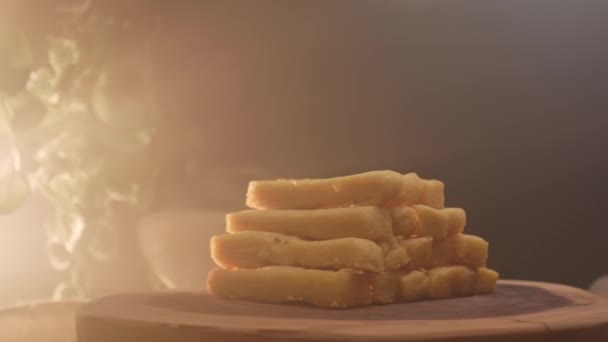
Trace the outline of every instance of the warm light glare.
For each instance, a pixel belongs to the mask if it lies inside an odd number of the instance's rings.
[[[43,229],[45,210],[43,205],[40,201],[30,200],[21,208],[11,215],[0,216],[0,242],[3,246],[0,250],[0,289],[0,307],[11,304],[17,301],[22,301],[32,298],[48,297],[58,274],[51,270],[49,265],[40,261],[48,258],[45,248],[45,233]]]

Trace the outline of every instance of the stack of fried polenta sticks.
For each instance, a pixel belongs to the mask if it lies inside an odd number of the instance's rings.
[[[300,301],[323,307],[342,308],[366,305],[463,296],[493,292],[499,274],[487,268],[488,243],[480,237],[464,234],[466,215],[462,208],[444,208],[444,185],[441,181],[421,179],[416,173],[401,174],[391,171],[373,171],[354,175],[324,179],[251,181],[247,193],[247,206],[254,209],[226,215],[227,234],[213,236],[211,243],[212,257],[219,267],[208,274],[208,290],[213,295],[224,298],[278,303]]]

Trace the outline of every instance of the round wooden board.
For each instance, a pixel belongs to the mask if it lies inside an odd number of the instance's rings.
[[[608,300],[580,289],[556,284],[522,281],[500,281],[496,293],[471,297],[367,307],[343,310],[331,310],[305,306],[268,304],[217,299],[200,292],[167,292],[147,294],[127,294],[104,298],[83,306],[77,317],[78,342],[137,342],[183,342],[220,341],[224,342],[259,341],[457,341],[511,342],[540,341],[561,342],[565,341],[608,342]]]

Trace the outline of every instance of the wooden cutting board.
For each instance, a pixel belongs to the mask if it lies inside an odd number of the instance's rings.
[[[554,284],[524,281],[500,281],[496,293],[471,297],[367,307],[344,310],[329,310],[300,305],[277,305],[216,299],[202,292],[171,292],[119,295],[98,300],[84,306],[77,315],[77,333],[79,342],[190,342],[313,341],[387,341],[498,342],[549,341],[608,342],[608,300],[577,288]]]

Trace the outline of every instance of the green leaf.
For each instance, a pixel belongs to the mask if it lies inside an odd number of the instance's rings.
[[[68,269],[70,266],[72,257],[65,244],[57,240],[49,239],[46,241],[47,247],[46,245],[50,264],[54,269],[59,271]]]
[[[56,104],[59,100],[59,95],[55,89],[56,81],[56,77],[53,73],[49,68],[43,67],[31,73],[26,88],[30,93],[34,95],[40,99],[44,102],[50,104]]]
[[[21,132],[32,128],[41,123],[47,112],[46,108],[38,98],[27,92],[22,92],[7,99],[6,103],[9,107],[11,126],[15,132]]]
[[[58,37],[49,38],[49,61],[54,70],[58,74],[62,74],[66,68],[72,65],[78,64],[80,57],[80,53],[75,41]]]
[[[65,281],[61,283],[54,289],[52,299],[55,301],[64,301],[77,300],[81,300],[85,297],[81,289],[80,289],[74,284],[68,281]]]
[[[93,259],[99,261],[106,261],[115,257],[118,252],[118,245],[119,235],[114,224],[106,221],[99,221],[94,225],[94,229],[89,234],[90,240],[88,246],[88,252]]]
[[[0,166],[0,215],[5,215],[13,212],[19,208],[23,204],[30,194],[30,189],[29,184],[23,174],[15,170],[14,166],[12,162],[5,162],[4,165]]]

